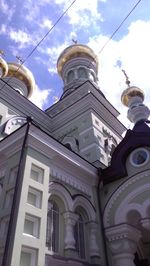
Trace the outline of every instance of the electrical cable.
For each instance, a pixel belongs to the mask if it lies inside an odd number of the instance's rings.
[[[122,26],[127,19],[139,4],[142,0],[139,0],[133,7],[130,11],[122,21],[117,28],[112,34],[106,42],[98,53],[99,54],[102,52],[107,45],[112,39],[114,36]]]
[[[37,48],[45,39],[49,34],[55,27],[59,22],[66,14],[73,5],[77,0],[74,0],[66,9],[56,21],[53,25],[41,39],[37,44],[26,57],[20,64],[15,72],[16,73],[18,72],[21,67],[34,52]],[[11,79],[13,77],[10,77],[7,82],[8,83]],[[7,84],[4,84],[1,89],[2,90],[5,86]]]

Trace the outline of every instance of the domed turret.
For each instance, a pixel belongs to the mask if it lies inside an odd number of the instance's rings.
[[[4,78],[7,74],[8,72],[8,66],[6,62],[1,56],[0,54],[0,78]]]
[[[134,97],[138,97],[140,101],[140,98],[143,103],[144,99],[144,93],[140,88],[133,86],[132,86],[123,91],[122,95],[121,96],[121,100],[124,105],[128,107],[130,105],[130,101],[132,101]]]
[[[8,63],[8,73],[6,79],[7,77],[8,82],[14,89],[18,91],[26,97],[30,98],[32,94],[35,86],[35,81],[33,76],[29,69],[28,70],[25,66],[18,64],[20,63]],[[10,78],[12,79],[9,79]]]
[[[128,85],[128,88],[124,90],[121,96],[121,100],[123,104],[129,108],[128,110],[128,114],[127,116],[130,121],[136,124],[139,121],[146,121],[148,118],[150,114],[150,111],[148,107],[143,104],[144,98],[144,92],[139,88],[135,86],[129,86],[130,85],[130,81],[129,81],[127,76],[124,70],[123,71],[126,77],[126,84]]]
[[[92,49],[85,45],[79,44],[75,44],[66,48],[60,55],[57,62],[57,70],[59,74],[63,80],[64,84],[64,92],[63,97],[69,93],[85,81],[87,80],[91,80],[93,82],[97,83],[98,62],[98,59]]]

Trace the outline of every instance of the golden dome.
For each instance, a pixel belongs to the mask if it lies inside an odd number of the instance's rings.
[[[82,57],[88,58],[93,60],[96,64],[96,68],[98,69],[98,58],[94,53],[92,49],[85,45],[79,44],[75,44],[66,48],[60,55],[57,61],[57,70],[60,76],[61,76],[63,67],[66,62],[73,58]]]
[[[0,68],[2,72],[1,77],[2,78],[3,78],[7,75],[8,71],[8,66],[5,60],[1,57],[0,58]]]
[[[7,77],[14,77],[18,79],[23,82],[27,86],[28,92],[28,96],[29,98],[32,94],[35,86],[35,81],[33,75],[29,69],[28,69],[24,66],[17,63],[8,63],[8,72]]]
[[[129,101],[132,97],[137,96],[143,99],[141,100],[144,100],[144,93],[140,88],[133,86],[131,87],[130,87],[123,91],[122,96],[121,94],[121,99],[122,103],[126,106],[128,106]]]

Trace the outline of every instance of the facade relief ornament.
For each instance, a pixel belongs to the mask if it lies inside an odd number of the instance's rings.
[[[134,261],[134,255],[137,249],[137,246],[139,241],[141,237],[141,234],[139,230],[127,224],[122,224],[117,226],[111,227],[106,229],[106,235],[108,240],[108,244],[110,249],[112,253],[113,265],[116,266],[135,266]]]

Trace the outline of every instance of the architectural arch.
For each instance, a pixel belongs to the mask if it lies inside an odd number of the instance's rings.
[[[144,250],[143,244],[141,245],[140,239],[143,239],[142,243],[149,242],[150,238],[149,236],[150,230],[150,202],[149,197],[150,185],[149,181],[150,175],[150,170],[148,170],[137,174],[129,178],[123,182],[111,196],[108,201],[105,208],[104,213],[104,220],[105,232],[109,245],[110,250],[111,250],[114,263],[115,266],[127,266],[141,265],[142,261],[147,261],[147,256],[145,252],[144,257],[139,257],[139,262],[136,262],[135,256],[140,255],[138,253],[138,249],[140,246],[140,250]]]
[[[65,136],[62,142],[63,144],[72,150],[76,152],[78,151],[78,144],[77,146],[78,142],[77,139],[73,138],[75,137],[69,136]]]
[[[95,211],[92,205],[85,197],[81,196],[78,196],[74,199],[73,204],[73,209],[74,213],[75,211],[78,207],[82,207],[85,211],[87,214],[89,222],[90,221],[94,221],[96,220],[96,216]]]
[[[149,179],[150,175],[150,170],[146,171],[135,175],[136,176],[131,177],[120,185],[116,191],[112,194],[107,203],[104,210],[104,223],[105,227],[113,226],[122,222],[126,222],[126,218],[127,214],[130,210],[134,210],[139,212],[142,218],[144,218],[149,210],[149,208],[150,202],[148,197],[150,189]],[[143,195],[141,203],[136,203],[136,200],[139,201],[140,195]]]
[[[58,197],[62,200],[65,207],[65,211],[67,212],[68,211],[72,211],[73,207],[73,204],[71,196],[65,187],[60,184],[55,182],[51,182],[49,186],[49,198],[53,198],[51,197],[54,196],[54,195]]]

